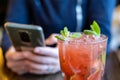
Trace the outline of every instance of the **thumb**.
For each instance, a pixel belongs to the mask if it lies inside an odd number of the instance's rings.
[[[57,39],[54,37],[58,34],[51,34],[45,41],[46,45],[52,45],[57,44]]]

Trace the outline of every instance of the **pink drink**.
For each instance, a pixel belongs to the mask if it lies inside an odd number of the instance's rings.
[[[81,34],[83,35],[82,37],[78,39],[74,39],[65,41],[60,41],[60,40],[58,41],[59,49],[59,53],[61,69],[65,75],[65,77],[64,75],[65,80],[101,80],[102,77],[104,72],[105,61],[106,55],[106,51],[107,37],[103,35],[102,35],[99,37],[93,35],[89,35]]]

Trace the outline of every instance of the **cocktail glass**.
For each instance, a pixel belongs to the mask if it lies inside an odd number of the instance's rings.
[[[106,60],[106,53],[107,37],[104,35],[102,35],[99,37],[92,35],[84,35],[84,33],[82,37],[78,39],[79,38],[67,40],[64,41],[58,40],[59,52],[60,63],[61,69],[64,74],[64,80],[101,80],[102,77],[104,72],[104,68]]]

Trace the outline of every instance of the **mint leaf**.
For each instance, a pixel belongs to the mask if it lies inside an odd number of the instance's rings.
[[[65,38],[59,36],[55,36],[56,38],[62,41],[66,40],[65,39]]]
[[[67,27],[64,27],[64,30],[62,30],[61,29],[60,34],[65,37],[69,36],[69,32]]]
[[[60,34],[63,36],[65,36],[64,33],[63,29],[62,31],[61,29]]]
[[[77,32],[72,34],[71,35],[67,27],[64,27],[64,29],[60,31],[61,36],[55,36],[56,38],[63,41],[73,38],[79,38],[83,35],[82,34]]]
[[[100,28],[97,22],[95,21],[94,20],[92,26],[91,24],[91,29],[97,33],[98,35],[99,37],[101,32],[100,29]]]
[[[75,33],[74,33],[69,37],[74,38],[79,38],[83,35],[82,34],[77,32]]]
[[[98,36],[100,36],[101,33],[100,28],[97,22],[96,21],[92,21],[94,22],[90,25],[91,29],[92,30],[84,30],[84,33],[87,34],[92,34]]]
[[[96,35],[98,34],[94,31],[90,30],[84,30],[83,32],[86,34],[91,34]]]
[[[64,29],[60,31],[61,36],[55,36],[56,38],[63,41],[69,36],[69,32],[67,27],[64,27]]]
[[[67,27],[64,27],[64,35],[65,37],[69,36],[69,32]]]

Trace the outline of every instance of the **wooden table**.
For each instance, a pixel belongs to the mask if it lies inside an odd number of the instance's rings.
[[[104,80],[120,80],[120,61],[118,59],[117,55],[119,54],[120,56],[120,50],[119,50],[115,52],[110,53],[112,54],[107,55],[106,67],[105,68]]]
[[[102,80],[120,80],[120,63],[116,54],[120,54],[120,50],[116,51],[118,52],[112,52],[111,54],[107,55],[107,58],[105,70],[104,79]],[[36,75],[31,75],[27,76],[29,75],[19,76],[17,75],[12,73],[8,70],[6,70],[6,72],[10,77],[11,79],[9,80],[63,80],[63,78],[60,72],[55,74],[49,75],[44,75],[42,76],[38,75],[40,76]]]

